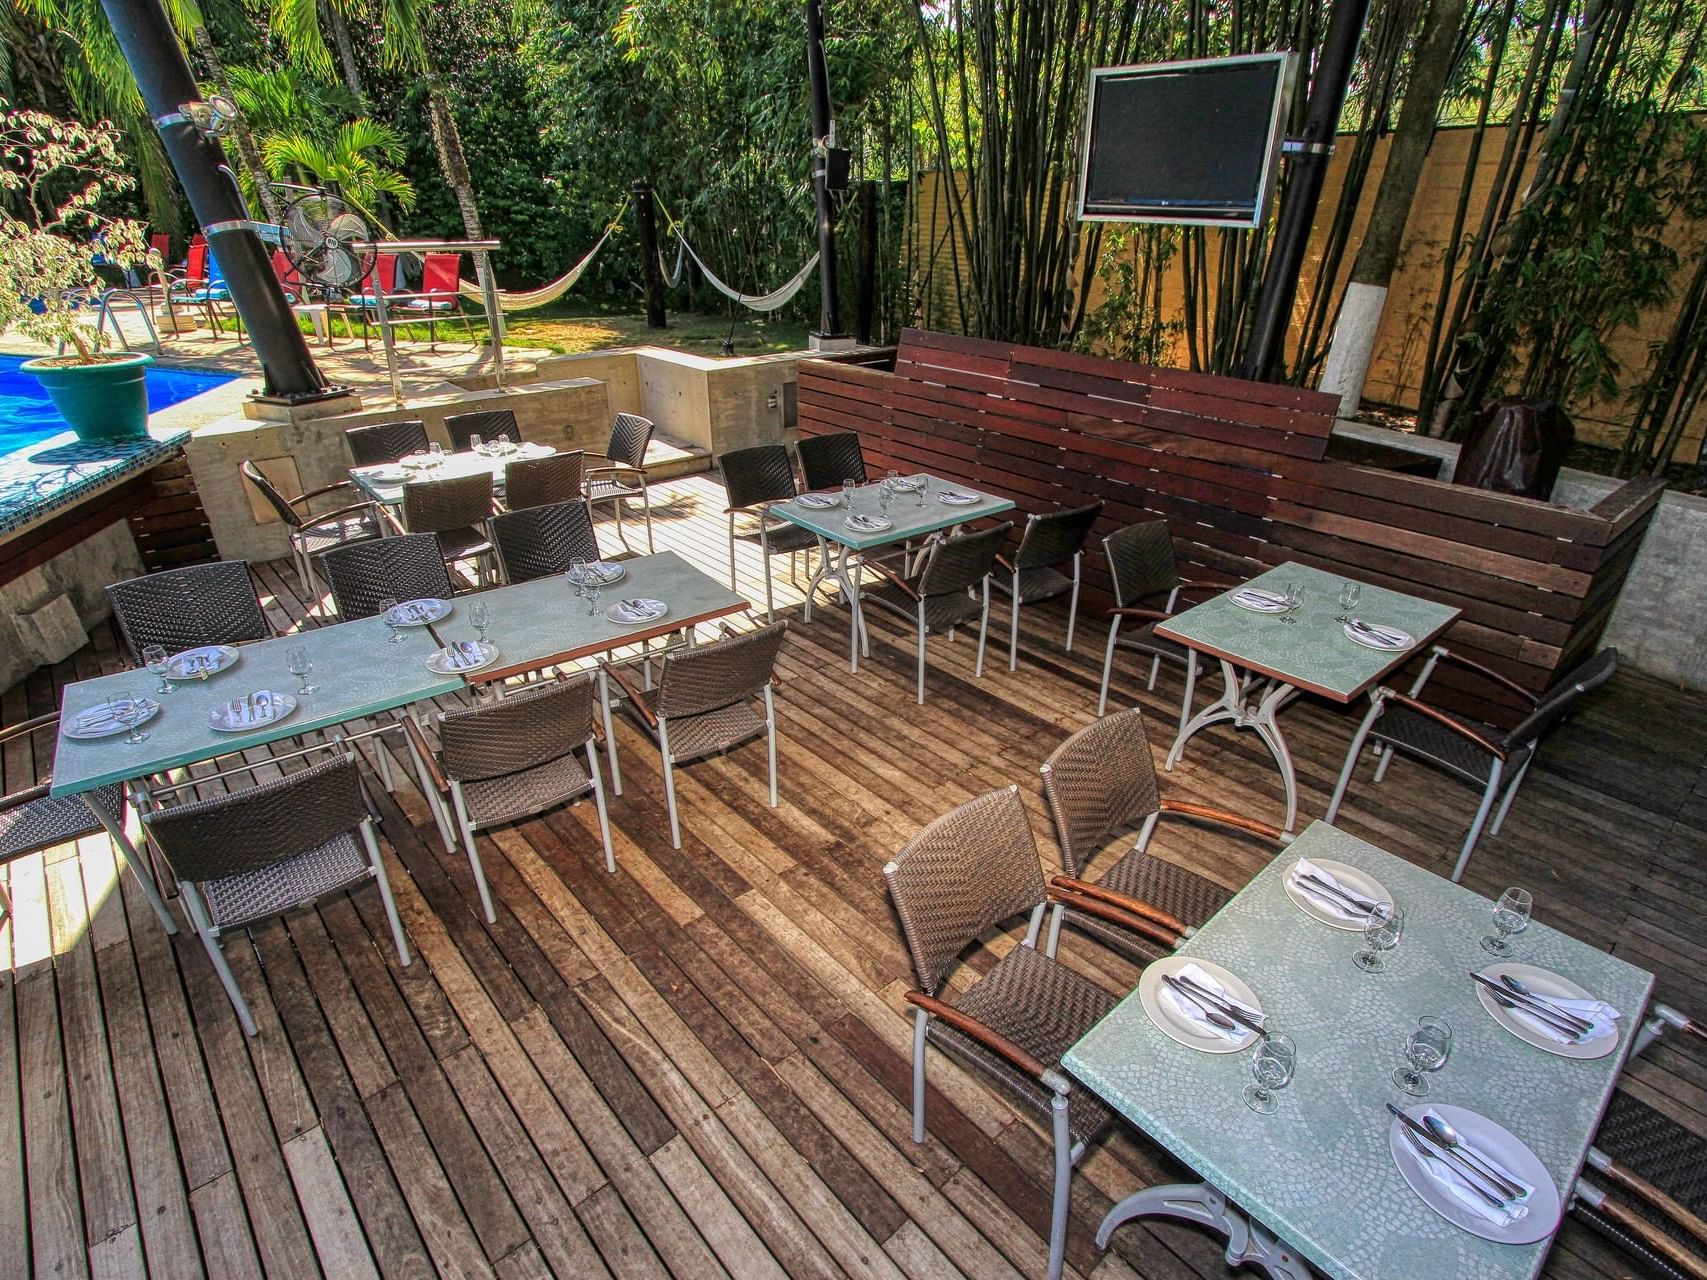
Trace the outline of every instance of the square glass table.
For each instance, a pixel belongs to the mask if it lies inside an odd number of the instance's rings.
[[[1014,508],[1014,502],[959,483],[923,473],[905,477],[923,486],[911,492],[893,492],[887,511],[883,510],[881,481],[854,488],[849,499],[836,492],[837,506],[822,509],[799,505],[798,499],[769,504],[769,513],[818,535],[821,561],[807,588],[803,620],[810,625],[812,601],[818,587],[828,579],[836,581],[850,607],[850,669],[857,672],[860,654],[869,655],[869,642],[859,602],[859,567],[854,555],[956,527],[972,519],[1004,513]],[[869,533],[848,528],[846,520],[853,514],[889,519],[892,528]],[[941,500],[945,491],[974,496],[975,503],[952,504]]]
[[[1250,1080],[1251,1052],[1201,1053],[1176,1042],[1153,1023],[1134,992],[1063,1056],[1065,1069],[1203,1178],[1204,1184],[1148,1188],[1114,1207],[1099,1232],[1099,1244],[1123,1221],[1160,1213],[1220,1228],[1276,1276],[1306,1276],[1285,1261],[1292,1250],[1334,1280],[1525,1280],[1539,1273],[1553,1238],[1519,1246],[1484,1241],[1440,1217],[1408,1188],[1389,1152],[1387,1103],[1410,1104],[1388,1076],[1403,1061],[1404,1038],[1423,1014],[1443,1015],[1454,1031],[1445,1067],[1431,1075],[1427,1101],[1467,1107],[1505,1127],[1533,1149],[1566,1202],[1640,1025],[1654,976],[1536,921],[1512,939],[1517,959],[1569,977],[1622,1011],[1613,1052],[1588,1061],[1555,1055],[1516,1038],[1485,1014],[1468,975],[1490,960],[1477,941],[1491,931],[1492,901],[1321,822],[1314,823],[1177,951],[1222,965],[1251,984],[1273,1028],[1292,1037],[1297,1047],[1297,1071],[1271,1116],[1242,1106],[1239,1092]],[[1350,961],[1361,935],[1321,924],[1294,905],[1283,884],[1298,857],[1337,859],[1375,877],[1407,914],[1404,936],[1380,973],[1366,974]]]
[[[411,469],[407,481],[382,481],[379,474],[396,470],[396,463],[350,468],[349,475],[356,488],[368,498],[385,506],[396,506],[402,503],[404,484],[413,481],[435,481],[485,473],[492,474],[495,490],[502,492],[506,466],[511,462],[550,456],[558,451],[551,446],[525,443],[503,456],[465,451],[443,454],[444,460],[438,467]]]
[[[1373,648],[1350,639],[1336,616],[1345,611],[1336,604],[1341,585],[1354,579],[1287,561],[1239,587],[1280,594],[1289,583],[1303,588],[1304,604],[1290,614],[1264,613],[1241,608],[1226,591],[1157,625],[1155,634],[1219,660],[1223,676],[1223,694],[1181,726],[1164,765],[1171,771],[1193,735],[1223,721],[1255,731],[1273,754],[1281,774],[1287,806],[1282,830],[1293,832],[1297,819],[1297,778],[1277,714],[1305,690],[1346,705],[1421,652],[1458,617],[1461,610],[1370,584],[1358,583],[1361,595],[1353,616],[1362,622],[1405,630],[1416,642],[1401,649]]]

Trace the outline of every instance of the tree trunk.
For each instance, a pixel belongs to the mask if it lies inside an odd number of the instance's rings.
[[[240,162],[249,175],[268,219],[275,223],[280,221],[281,213],[276,196],[270,184],[270,177],[246,120],[240,113],[235,119],[232,134]],[[223,97],[235,100],[223,63],[205,26],[197,25],[191,31],[192,44]]]
[[[459,132],[443,82],[436,73],[429,70],[426,74],[430,124],[442,172],[456,199],[467,237],[473,241],[485,238],[469,171]],[[501,315],[489,315],[488,320],[493,345],[502,341],[503,323]],[[480,252],[474,256],[477,278],[484,290],[489,256]]]
[[[337,4],[328,2],[323,5],[332,31],[342,76],[347,88],[356,100],[360,114],[366,114],[367,100],[349,29],[344,16]]]
[[[1438,106],[1452,66],[1466,5],[1465,0],[1433,0],[1429,7],[1368,228],[1355,260],[1320,387],[1341,397],[1339,417],[1354,417],[1358,409],[1388,290],[1397,262],[1405,227],[1435,129]]]

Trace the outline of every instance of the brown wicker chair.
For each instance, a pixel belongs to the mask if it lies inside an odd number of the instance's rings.
[[[809,491],[839,489],[845,480],[850,480],[857,484],[866,484],[868,476],[858,432],[847,431],[800,438],[797,445],[797,453],[804,488]]]
[[[202,941],[247,1035],[257,1034],[253,1017],[224,957],[219,939],[226,930],[244,927],[371,878],[376,881],[402,965],[410,964],[410,956],[353,756],[341,750],[334,758],[244,790],[156,810],[143,816],[143,823],[180,883],[186,915]]]
[[[0,798],[0,866],[60,844],[105,833],[117,847],[122,861],[130,869],[166,932],[178,932],[146,864],[124,831],[123,817],[126,798],[123,786],[116,784],[96,789],[86,802],[83,796],[52,797],[48,780]],[[46,736],[57,730],[60,718],[56,712],[0,728],[0,747],[40,732]],[[12,914],[12,904],[4,886],[0,884],[0,925]],[[52,736],[47,737],[43,746],[51,751]]]
[[[322,564],[339,618],[346,621],[373,616],[381,611],[381,603],[388,599],[399,601],[423,598],[450,599],[455,589],[437,543],[432,534],[415,534],[390,537],[330,551],[322,557]]]
[[[603,454],[589,453],[588,458],[601,459],[608,465],[587,468],[585,474],[585,497],[594,509],[607,502],[614,509],[617,535],[624,547],[628,546],[623,530],[623,515],[626,501],[639,497],[644,510],[649,552],[655,551],[646,462],[646,455],[655,426],[650,420],[635,414],[618,413],[615,417],[609,442]]]
[[[142,663],[142,650],[154,643],[174,651],[202,645],[231,644],[267,638],[274,633],[260,605],[246,561],[233,560],[183,566],[108,585],[105,589],[122,637],[137,663]]]
[[[493,480],[489,471],[443,479],[411,481],[403,485],[399,517],[400,529],[412,533],[432,533],[436,538],[446,564],[473,559],[478,581],[491,581],[493,548],[487,523],[493,513]]]
[[[777,622],[747,633],[732,634],[712,643],[669,651],[663,658],[657,687],[643,690],[621,667],[601,660],[602,696],[614,791],[621,795],[620,769],[610,720],[611,682],[619,687],[630,713],[657,744],[661,755],[673,847],[680,848],[681,836],[674,780],[674,764],[728,749],[763,733],[767,739],[770,806],[777,806],[776,732],[773,691],[775,663],[787,630],[787,622]],[[755,700],[763,701],[762,715],[752,706]]]
[[[412,717],[404,722],[441,796],[449,798],[487,922],[495,922],[495,912],[477,846],[475,832],[546,812],[591,792],[595,797],[607,871],[616,871],[596,739],[593,675],[589,674],[533,686],[487,703],[441,714],[438,727],[440,748],[436,756]],[[586,768],[576,752],[585,749]]]
[[[1009,670],[1016,670],[1021,606],[1048,601],[1070,593],[1070,600],[1065,652],[1072,652],[1081,579],[1082,547],[1105,504],[1099,500],[1084,506],[1047,514],[1030,514],[1019,545],[1012,557],[997,557],[1010,576],[992,575],[992,586],[1009,597],[1011,609]],[[1060,572],[1061,565],[1070,563],[1071,575]]]
[[[1065,873],[1050,882],[1066,905],[1052,922],[1052,933],[1060,927],[1062,918],[1143,963],[1167,954],[1231,899],[1233,891],[1147,851],[1159,818],[1170,815],[1215,822],[1279,844],[1283,834],[1274,826],[1206,806],[1163,799],[1140,709],[1132,708],[1098,720],[1067,738],[1040,767]],[[1112,833],[1139,824],[1138,842],[1093,881],[1089,865]],[[1088,899],[1126,913],[1126,919],[1080,909]]]
[[[454,451],[464,452],[472,449],[473,437],[479,435],[486,444],[494,443],[499,434],[507,434],[512,442],[520,443],[522,438],[513,411],[506,407],[447,415],[443,421]]]
[[[430,440],[422,420],[400,420],[392,422],[367,425],[346,429],[345,436],[355,466],[368,466],[395,462],[405,456],[427,452]]]
[[[789,500],[798,494],[792,463],[782,445],[761,445],[724,453],[717,461],[726,488],[730,581],[731,590],[737,590],[736,543],[742,541],[759,544],[764,575],[767,624],[774,618],[774,599],[770,565],[772,555],[796,553],[819,545],[818,536],[797,525],[769,517],[768,503]],[[750,528],[737,529],[737,517],[750,517],[756,521]]]
[[[504,476],[504,507],[511,512],[552,504],[583,500],[584,463],[585,453],[576,449],[539,458],[517,459],[506,464]]]
[[[1013,527],[1010,521],[995,526],[933,542],[920,570],[908,577],[881,561],[869,560],[864,563],[879,576],[875,585],[861,592],[860,606],[874,605],[914,622],[917,636],[917,703],[923,704],[925,695],[926,636],[947,631],[951,638],[956,628],[978,618],[979,628],[976,674],[982,677],[990,599],[990,576],[996,557]]]
[[[1053,1134],[1054,1186],[1049,1243],[1048,1277],[1057,1280],[1062,1271],[1072,1168],[1111,1123],[1111,1111],[1092,1091],[1076,1086],[1059,1066],[1062,1054],[1116,1005],[1116,998],[1055,959],[1054,946],[1038,947],[1044,911],[1050,900],[1030,826],[1016,786],[977,797],[926,826],[882,869],[920,985],[904,997],[914,1008],[913,1067],[913,1139],[922,1144],[926,1131],[926,1046],[929,1042],[1006,1093],[1027,1112],[1048,1124]],[[1024,940],[983,973],[954,1005],[937,998],[944,978],[965,950],[989,929],[1025,912],[1030,916]]]
[[[372,502],[364,500],[319,513],[312,511],[312,501],[325,495],[355,488],[352,482],[345,481],[311,490],[293,498],[286,497],[251,460],[245,459],[240,465],[242,475],[272,508],[287,528],[293,560],[299,580],[308,591],[319,594],[312,564],[317,557],[340,546],[383,536],[384,528]]]
[[[1365,742],[1372,737],[1384,749],[1374,780],[1382,781],[1396,750],[1425,761],[1483,792],[1450,879],[1459,880],[1498,801],[1489,833],[1497,835],[1543,738],[1572,712],[1583,695],[1608,681],[1618,667],[1618,650],[1608,647],[1575,668],[1540,698],[1494,671],[1437,645],[1408,695],[1383,686],[1371,691],[1371,706],[1352,741],[1324,820],[1334,824]],[[1442,661],[1466,670],[1521,700],[1531,709],[1519,724],[1508,731],[1433,707],[1419,698],[1437,665]]]
[[[586,503],[577,497],[573,500],[495,515],[490,523],[506,581],[512,584],[568,572],[575,560],[592,561],[602,558]]]

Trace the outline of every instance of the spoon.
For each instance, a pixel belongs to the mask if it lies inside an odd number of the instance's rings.
[[[1592,1023],[1573,1014],[1554,1003],[1552,999],[1532,990],[1511,974],[1501,973],[1500,981],[1511,990],[1545,1007],[1546,1011],[1567,1022],[1580,1025],[1581,1030],[1585,1032],[1592,1027]]]
[[[1515,1199],[1524,1194],[1523,1188],[1517,1184],[1464,1143],[1455,1129],[1444,1119],[1432,1113],[1423,1115],[1422,1123],[1437,1140],[1464,1158],[1472,1162],[1492,1180],[1503,1194]]]
[[[1201,1011],[1207,1020],[1219,1029],[1227,1031],[1236,1031],[1241,1030],[1234,1021],[1192,992],[1170,975],[1165,975],[1163,980],[1167,985]]]

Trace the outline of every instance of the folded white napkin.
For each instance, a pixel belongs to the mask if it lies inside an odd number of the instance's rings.
[[[1368,913],[1358,911],[1333,894],[1307,881],[1305,876],[1313,876],[1328,885],[1344,889],[1360,898],[1365,896],[1347,886],[1343,885],[1332,875],[1306,858],[1300,858],[1291,869],[1288,876],[1288,884],[1308,896],[1317,907],[1347,922],[1362,921]]]
[[[1521,1196],[1496,1208],[1474,1189],[1480,1182],[1473,1183],[1463,1175],[1449,1158],[1431,1159],[1419,1156],[1418,1163],[1428,1176],[1447,1191],[1458,1202],[1482,1218],[1499,1226],[1508,1226],[1528,1216],[1528,1201],[1535,1189],[1514,1175],[1488,1153],[1462,1140],[1459,1145],[1470,1150],[1512,1182],[1524,1189]],[[1426,1141],[1419,1139],[1425,1149],[1433,1150]]]
[[[1519,1003],[1506,1011],[1537,1032],[1561,1044],[1590,1042],[1616,1033],[1621,1011],[1601,1000],[1541,996],[1546,1003],[1591,1023],[1591,1029],[1582,1036],[1573,1038],[1529,1012]]]
[[[1281,594],[1261,589],[1242,588],[1233,592],[1233,597],[1237,600],[1260,607],[1274,607],[1283,605],[1287,602]]]
[[[1228,1041],[1238,1041],[1251,1034],[1248,1029],[1235,1023],[1231,1029],[1224,1028],[1211,1021],[1197,1004],[1183,996],[1171,986],[1165,983],[1159,988],[1159,998],[1167,1002],[1171,1008],[1202,1034],[1216,1036]],[[1172,975],[1178,980],[1196,984],[1260,1023],[1263,1016],[1260,1011],[1251,1007],[1229,994],[1220,982],[1195,963],[1189,963]]]

